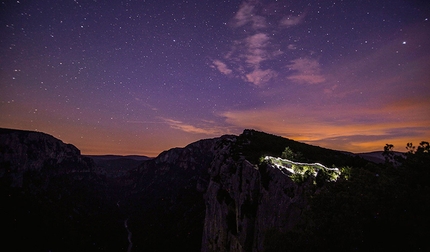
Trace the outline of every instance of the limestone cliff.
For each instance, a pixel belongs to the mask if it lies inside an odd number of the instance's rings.
[[[202,251],[263,251],[264,236],[268,230],[273,229],[284,231],[290,230],[298,221],[302,210],[306,205],[303,195],[305,185],[299,186],[277,168],[270,165],[263,165],[259,167],[251,163],[242,156],[235,160],[231,155],[237,147],[234,140],[219,146],[215,150],[215,157],[209,169],[210,179],[205,195],[205,201],[206,209],[202,242]]]
[[[217,138],[198,141],[183,148],[176,148],[162,153],[155,159],[145,162],[139,169],[136,176],[141,176],[135,185],[133,201],[146,206],[138,215],[131,218],[135,229],[146,229],[142,223],[152,228],[145,231],[141,239],[148,239],[144,244],[153,243],[149,248],[168,249],[178,248],[179,244],[165,247],[169,244],[175,244],[171,237],[175,236],[188,243],[197,243],[200,238],[201,243],[187,249],[195,249],[199,246],[201,251],[262,251],[266,232],[271,229],[287,231],[293,228],[300,219],[301,212],[307,206],[304,194],[308,183],[298,185],[276,167],[268,164],[258,165],[249,161],[252,157],[249,145],[254,150],[253,144],[259,143],[255,138],[258,134],[253,135],[253,131],[246,131],[241,136],[228,135]],[[284,138],[278,153],[280,153],[287,143]],[[169,222],[179,222],[173,228]],[[175,218],[169,219],[173,214]]]
[[[70,144],[66,144],[50,135],[44,133],[28,131],[7,129],[0,129],[0,178],[7,180],[10,185],[14,187],[22,187],[25,176],[32,174],[43,174],[48,176],[56,174],[88,171],[93,166],[90,160],[80,155],[80,151],[74,146]]]

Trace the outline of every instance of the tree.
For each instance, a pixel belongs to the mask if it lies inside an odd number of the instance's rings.
[[[430,146],[429,142],[423,141],[422,141],[416,152],[419,153],[428,153],[426,154],[430,153]]]
[[[296,161],[300,161],[303,157],[303,155],[299,152],[293,152],[291,148],[287,146],[284,150],[281,155],[281,158]]]
[[[388,165],[393,165],[394,161],[394,153],[393,151],[394,145],[390,144],[386,144],[384,147],[384,151],[382,155],[383,155],[385,159],[385,163]]]
[[[412,143],[407,143],[406,150],[407,148],[407,153],[409,154],[413,154],[415,151],[415,147],[416,149],[415,145],[414,147]]]
[[[292,151],[290,147],[286,147],[284,151],[282,152],[281,157],[281,158],[285,159],[289,159],[289,160],[293,159],[295,155],[293,151]]]

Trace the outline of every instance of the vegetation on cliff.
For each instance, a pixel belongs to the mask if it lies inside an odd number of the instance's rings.
[[[368,164],[363,167],[350,169],[349,177],[342,176],[334,183],[327,183],[322,187],[316,188],[314,194],[308,195],[310,204],[308,209],[304,213],[301,223],[289,232],[280,232],[276,230],[270,230],[266,236],[265,245],[265,251],[428,251],[429,246],[426,240],[430,221],[428,210],[430,206],[428,199],[430,191],[429,183],[430,175],[430,150],[428,142],[423,142],[416,148],[411,144],[406,145],[408,152],[404,155],[396,155],[392,150],[393,145],[386,145],[385,150],[386,161],[385,165]]]

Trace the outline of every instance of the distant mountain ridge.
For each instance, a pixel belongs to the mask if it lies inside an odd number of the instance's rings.
[[[109,154],[107,155],[83,155],[94,159],[105,160],[110,160],[123,158],[136,160],[141,161],[145,161],[153,158],[141,155],[121,155]]]
[[[84,155],[85,157],[90,158],[94,161],[96,168],[99,173],[103,173],[109,177],[120,177],[126,175],[130,170],[135,169],[143,162],[152,159],[146,156],[130,155],[124,155],[126,156],[118,155]]]

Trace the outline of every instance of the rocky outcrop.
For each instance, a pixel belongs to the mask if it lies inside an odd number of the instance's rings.
[[[148,239],[145,243],[155,242],[148,249],[156,248],[171,249],[185,248],[178,244],[165,247],[169,244],[176,244],[171,237],[179,236],[183,244],[199,244],[188,248],[194,250],[200,247],[201,251],[262,251],[266,232],[272,229],[283,231],[291,230],[300,219],[301,212],[306,206],[306,202],[303,196],[307,184],[298,185],[276,167],[268,164],[256,166],[247,159],[245,154],[247,147],[253,140],[246,135],[251,133],[247,132],[239,136],[226,135],[219,138],[203,140],[191,144],[183,148],[176,148],[162,153],[155,159],[145,162],[139,169],[137,173],[140,177],[135,185],[133,202],[140,202],[139,204],[146,207],[130,220],[135,229],[145,229],[141,223],[151,228],[145,231],[141,239]],[[179,223],[172,226],[168,223],[174,221]],[[177,219],[168,219],[172,214]]]
[[[216,155],[209,170],[210,174],[210,180],[205,195],[205,201],[206,209],[202,242],[202,251],[262,251],[266,232],[271,229],[283,231],[291,230],[299,220],[301,212],[306,205],[303,195],[304,185],[299,186],[277,168],[266,164],[259,167],[251,163],[242,156],[236,160],[231,157],[232,148],[238,148],[232,142],[220,146],[215,150]]]
[[[80,155],[80,151],[74,146],[70,144],[66,144],[50,135],[44,133],[29,131],[6,129],[0,129],[0,179],[7,182],[13,187],[22,187],[26,175],[35,174],[49,176],[59,174],[77,172],[88,172],[93,165],[91,160]]]

